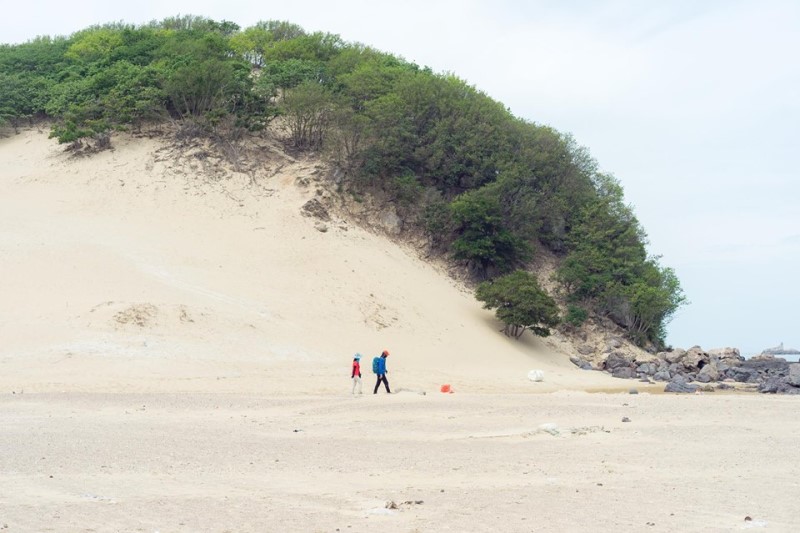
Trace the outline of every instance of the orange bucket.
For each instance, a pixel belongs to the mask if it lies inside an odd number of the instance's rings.
[[[448,393],[452,392],[450,384],[442,384],[440,390],[443,393]]]

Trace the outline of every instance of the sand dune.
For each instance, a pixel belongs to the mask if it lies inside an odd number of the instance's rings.
[[[278,152],[255,177],[229,171],[224,177],[211,175],[200,160],[164,158],[165,147],[158,139],[117,139],[115,150],[86,157],[72,157],[37,130],[2,140],[0,164],[4,169],[0,204],[3,298],[0,309],[6,341],[0,354],[7,364],[16,366],[13,379],[5,373],[0,384],[35,391],[173,391],[178,380],[180,390],[216,390],[293,392],[346,390],[350,357],[358,351],[369,357],[390,349],[390,373],[400,387],[428,390],[445,381],[464,391],[519,390],[626,386],[617,380],[576,369],[565,356],[531,336],[517,343],[498,333],[500,327],[468,292],[412,252],[343,220],[331,221],[323,234],[301,212],[302,205],[316,194],[317,186],[296,183],[322,174],[315,161],[292,161]],[[301,382],[264,380],[264,373],[303,374]],[[546,382],[532,385],[525,376],[532,367],[546,371]],[[32,368],[31,361],[51,361],[46,368]],[[154,371],[165,379],[151,380]]]
[[[11,531],[646,531],[796,530],[800,471],[790,455],[800,435],[796,398],[715,393],[682,397],[648,393],[640,384],[578,369],[568,361],[564,339],[506,339],[490,312],[481,309],[468,290],[406,248],[336,217],[322,233],[300,208],[317,193],[325,172],[314,160],[296,160],[267,145],[261,166],[237,171],[198,147],[177,150],[158,139],[115,137],[115,150],[84,157],[71,157],[39,130],[0,139],[0,529]],[[368,358],[389,348],[389,377],[396,394],[369,395],[373,377],[366,367],[364,396],[349,395],[350,356],[358,350]],[[530,369],[542,369],[546,380],[535,384],[526,378]],[[455,394],[437,393],[441,383],[451,383]],[[626,394],[633,384],[642,394]]]

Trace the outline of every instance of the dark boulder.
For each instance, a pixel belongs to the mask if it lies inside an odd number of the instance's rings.
[[[616,378],[629,379],[638,378],[638,375],[635,370],[629,367],[620,367],[622,368],[617,368],[612,371],[612,376]]]
[[[706,383],[714,381],[718,381],[720,374],[717,362],[712,360],[712,361],[705,365],[703,367],[697,374],[697,381]]]
[[[786,378],[776,377],[768,377],[764,382],[760,383],[758,387],[758,391],[762,393],[769,393],[773,394],[783,392],[790,386],[786,382]]]
[[[800,363],[793,363],[789,365],[787,380],[788,384],[794,387],[800,387]]]
[[[605,361],[605,369],[611,371],[620,368],[632,368],[632,360],[625,356],[625,355],[618,352],[614,352],[609,354]]]
[[[643,363],[639,365],[636,369],[638,373],[650,376],[655,374],[658,370],[658,366],[656,364],[647,362],[649,363]]]
[[[686,383],[682,383],[670,382],[665,386],[664,392],[683,393],[692,393],[696,392],[699,387],[696,385]]]
[[[734,379],[735,381],[745,383],[754,383],[759,381],[760,374],[759,374],[758,370],[741,366],[737,366],[731,368],[726,371],[725,375]]]
[[[659,370],[658,372],[653,375],[653,379],[657,381],[670,381],[672,376],[668,370]]]
[[[688,383],[685,377],[680,375],[676,375],[678,376],[673,377],[672,381],[665,386],[664,392],[685,393],[694,393],[699,387],[695,385]]]
[[[758,391],[762,393],[783,394],[788,394],[793,395],[800,394],[800,388],[792,386],[788,381],[788,377],[781,377],[773,376],[768,378],[758,386]]]
[[[709,375],[705,374],[702,373],[702,372],[697,375],[695,381],[702,383],[710,383],[712,380]]]
[[[577,356],[573,356],[569,358],[571,362],[580,368],[584,370],[593,370],[592,364],[587,361]]]

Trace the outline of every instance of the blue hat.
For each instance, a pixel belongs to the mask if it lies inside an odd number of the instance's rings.
[[[360,353],[356,353],[354,356],[355,361],[356,360],[360,360],[361,356],[361,354]]]

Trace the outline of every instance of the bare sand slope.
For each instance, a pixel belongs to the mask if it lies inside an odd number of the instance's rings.
[[[800,435],[797,398],[715,393],[682,397],[652,394],[622,395],[633,383],[576,369],[562,352],[531,337],[517,343],[497,333],[498,325],[465,290],[407,250],[342,221],[331,221],[323,234],[299,210],[316,192],[313,179],[321,169],[276,152],[265,169],[249,175],[214,166],[202,151],[178,157],[156,139],[115,140],[115,151],[71,159],[41,132],[29,131],[0,142],[0,532],[362,531],[407,532],[450,531],[796,531],[800,514],[800,469],[792,456]],[[391,350],[389,376],[398,395],[349,395],[349,365],[353,351],[369,357],[385,348]],[[534,367],[545,371],[545,383],[529,383],[525,374]],[[453,385],[456,394],[435,393],[444,381]],[[365,393],[373,376],[366,370]]]
[[[390,349],[389,374],[397,387],[429,390],[445,382],[462,391],[624,387],[624,382],[576,369],[565,356],[530,336],[521,342],[505,339],[491,313],[483,310],[471,294],[404,249],[352,225],[334,221],[324,233],[314,228],[314,220],[301,216],[301,206],[315,195],[315,186],[296,184],[321,172],[312,162],[291,160],[277,152],[262,173],[252,177],[223,169],[210,173],[203,154],[178,160],[158,140],[116,139],[115,150],[87,157],[73,158],[41,132],[29,131],[0,141],[0,280],[3,296],[0,305],[2,387],[39,391],[193,391],[330,392],[346,390],[352,353],[363,352],[365,365],[384,348]],[[546,382],[533,386],[525,377],[532,367],[545,370]]]

